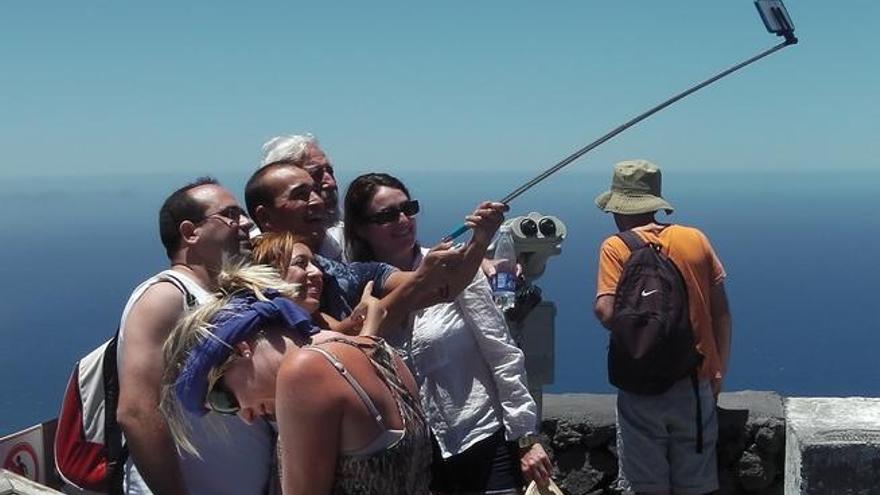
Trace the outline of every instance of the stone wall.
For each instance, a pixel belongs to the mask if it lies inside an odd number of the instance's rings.
[[[616,489],[617,461],[615,423],[615,396],[588,394],[543,394],[542,442],[554,460],[555,467],[554,480],[569,495],[617,494],[622,492]],[[785,444],[785,430],[782,399],[776,393],[744,391],[722,394],[719,400],[719,431],[718,454],[721,494],[749,494],[766,495],[783,493]]]

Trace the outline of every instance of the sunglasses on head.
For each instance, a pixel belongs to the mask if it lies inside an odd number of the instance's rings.
[[[420,208],[418,200],[408,200],[395,207],[390,207],[366,217],[367,222],[381,225],[391,223],[399,219],[401,213],[408,217],[411,217],[419,213]]]

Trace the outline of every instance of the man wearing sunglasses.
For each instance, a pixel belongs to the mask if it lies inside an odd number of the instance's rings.
[[[162,350],[165,339],[185,309],[210,301],[223,260],[240,256],[244,247],[249,247],[248,230],[252,224],[231,193],[209,178],[202,178],[172,193],[158,212],[160,236],[171,266],[138,286],[131,295],[120,319],[118,362],[120,393],[116,418],[123,431],[130,454],[124,469],[124,492],[130,494],[234,494],[261,495],[266,493],[270,477],[272,442],[271,429],[262,421],[249,426],[236,418],[210,414],[202,418],[191,416],[187,419],[202,458],[178,454],[166,423],[158,408],[163,362]]]
[[[343,263],[320,255],[314,259],[324,274],[324,289],[321,300],[321,311],[337,320],[344,321],[357,305],[364,286],[372,279],[378,295],[384,296],[382,302],[389,314],[383,326],[394,327],[412,310],[452,299],[469,284],[480,265],[489,243],[503,220],[504,204],[484,202],[465,220],[473,230],[473,239],[463,249],[452,249],[450,244],[441,244],[430,251],[422,265],[414,272],[400,272],[386,263],[368,262]],[[326,237],[327,208],[322,192],[325,188],[305,168],[286,160],[266,164],[255,172],[246,184],[245,199],[248,210],[261,231],[288,231],[306,237],[313,252],[322,253],[321,247]],[[403,206],[409,213],[416,214],[419,206],[415,203]],[[386,212],[380,220],[386,220],[392,212]],[[348,331],[346,326],[337,330]]]

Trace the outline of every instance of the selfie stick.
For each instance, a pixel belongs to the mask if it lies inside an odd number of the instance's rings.
[[[730,74],[787,46],[795,44],[799,41],[794,35],[794,27],[781,1],[777,0],[757,0],[755,4],[768,30],[772,33],[786,37],[783,42],[704,81],[672,97],[614,129],[603,136],[565,158],[533,179],[520,186],[499,201],[506,205],[531,188],[587,153],[641,121],[680,100]],[[442,239],[442,242],[450,241],[464,234],[468,229],[467,225],[463,225]]]

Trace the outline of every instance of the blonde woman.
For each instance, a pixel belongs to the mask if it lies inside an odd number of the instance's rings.
[[[419,406],[414,379],[400,359],[381,338],[353,337],[317,329],[309,315],[315,313],[320,289],[309,274],[314,268],[308,246],[295,244],[285,282],[270,267],[241,267],[220,276],[221,289],[226,295],[213,304],[196,310],[180,323],[165,346],[165,374],[162,406],[180,446],[192,449],[177,421],[180,406],[193,413],[206,413],[209,409],[222,414],[238,414],[246,423],[261,415],[277,422],[281,452],[282,489],[284,494],[428,494],[431,445],[428,432]],[[378,326],[384,316],[368,285],[362,299],[361,310],[366,331]]]

